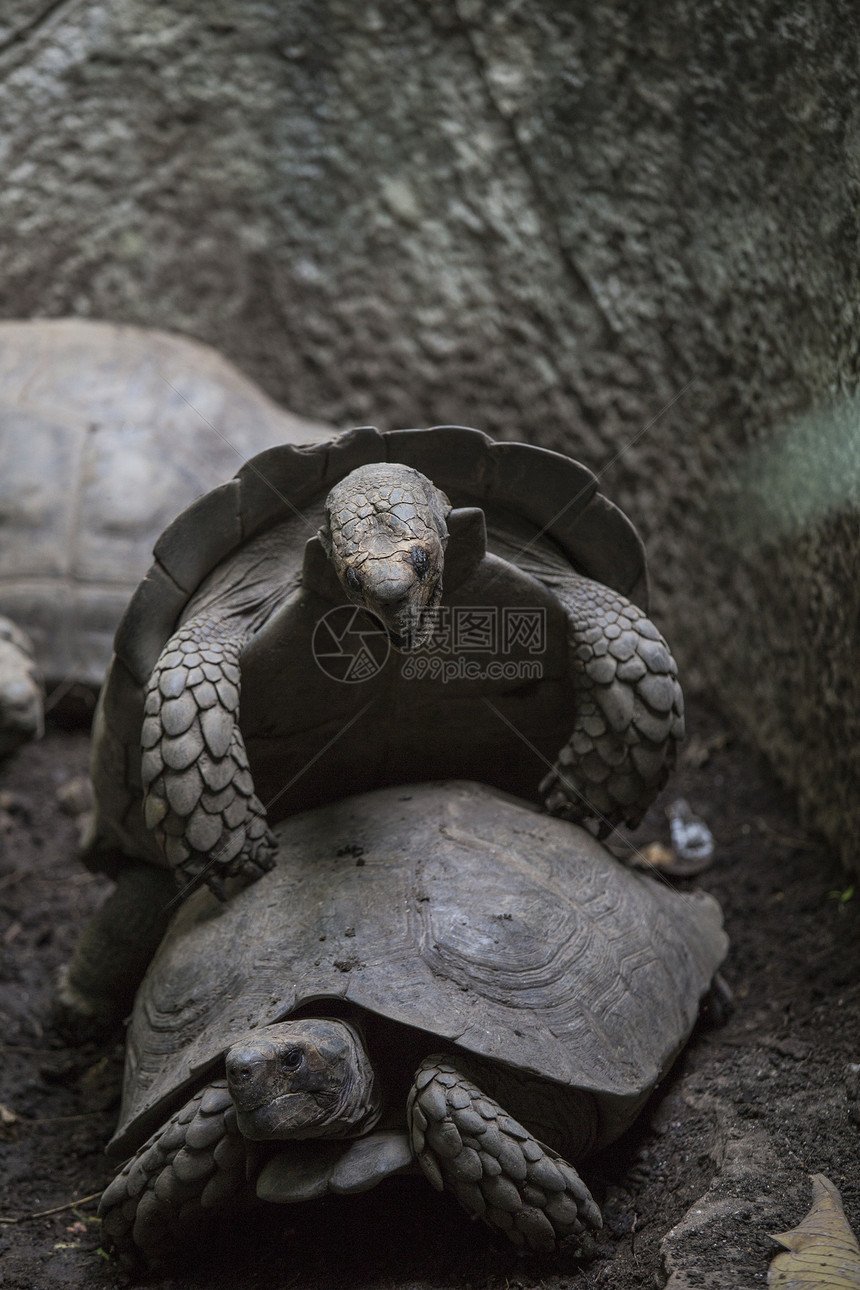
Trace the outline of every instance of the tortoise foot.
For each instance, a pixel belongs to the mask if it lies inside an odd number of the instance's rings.
[[[149,1266],[161,1263],[172,1253],[181,1237],[246,1189],[246,1147],[236,1125],[236,1115],[224,1080],[218,1080],[203,1088],[150,1137],[133,1158],[126,1163],[102,1194],[98,1211],[106,1240],[126,1262],[140,1255]]]
[[[568,614],[571,678],[577,694],[575,719],[571,735],[539,789],[549,812],[591,827],[602,838],[622,822],[635,829],[663,786],[675,761],[677,746],[684,734],[684,706],[676,665],[663,637],[641,610],[620,593],[589,579],[575,575],[557,592]]]
[[[122,1019],[123,1011],[117,1007],[114,999],[89,994],[77,988],[70,975],[70,965],[66,964],[57,973],[55,994],[51,1007],[50,1022],[65,1041],[76,1046],[103,1040],[116,1028]]]
[[[52,1012],[52,1021],[61,1034],[72,1042],[81,1043],[106,1038],[130,1011],[138,987],[169,922],[169,903],[173,890],[173,876],[167,871],[122,857],[115,888],[85,927],[69,963],[60,970]]]
[[[516,1246],[541,1254],[554,1254],[561,1242],[602,1226],[599,1209],[578,1174],[561,1156],[539,1142],[459,1069],[459,1065],[447,1058],[433,1055],[420,1065],[408,1101],[407,1116],[415,1154],[423,1173],[437,1190],[449,1189],[472,1218],[479,1218],[509,1238]]]

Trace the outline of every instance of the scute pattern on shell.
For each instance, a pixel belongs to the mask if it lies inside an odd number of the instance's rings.
[[[214,920],[210,893],[197,891],[177,914],[138,996],[128,1040],[128,1062],[122,1114],[111,1152],[126,1154],[160,1121],[193,1072],[207,1073],[240,1034],[284,1019],[309,999],[341,1001],[426,1032],[434,1048],[449,1042],[479,1058],[538,1073],[564,1088],[589,1090],[601,1099],[601,1123],[608,1131],[625,1124],[686,1038],[727,947],[717,903],[703,895],[680,894],[621,867],[588,832],[475,783],[449,782],[382,789],[291,817],[277,826],[278,865],[258,882],[234,893]],[[363,847],[361,867],[348,848]]]
[[[178,866],[189,860],[196,874],[202,866],[171,824],[161,824],[168,811],[182,815],[197,792],[197,778],[189,772],[187,786],[174,788],[173,804],[157,785],[162,766],[182,777],[196,766],[210,791],[218,793],[231,783],[249,797],[250,772],[238,768],[244,752],[223,746],[229,728],[222,715],[231,710],[239,677],[222,671],[231,660],[199,641],[187,654],[176,648],[175,628],[212,602],[238,645],[246,628],[254,634],[243,657],[260,660],[253,647],[300,587],[304,544],[318,526],[328,489],[353,470],[372,462],[398,462],[424,473],[460,507],[480,506],[546,533],[558,558],[644,603],[647,587],[643,549],[633,526],[598,490],[594,474],[567,457],[523,444],[496,443],[481,432],[459,426],[386,432],[363,426],[326,442],[274,447],[247,461],[234,479],[212,490],[177,517],[155,545],[155,562],[135,593],[116,634],[114,663],[103,693],[92,767],[100,808],[85,862],[115,872],[118,854],[135,855]],[[188,711],[183,705],[170,709],[171,730],[158,740],[147,725],[141,760],[137,750],[144,718],[161,712],[161,700],[176,699],[191,690],[198,713],[183,730]],[[280,721],[292,743],[289,758],[294,771],[306,765],[319,749],[315,728],[297,729],[290,711]],[[143,817],[140,769],[150,798],[149,821],[161,826],[165,846],[156,845]],[[263,855],[265,835],[254,810],[249,811],[251,854]],[[302,808],[297,789],[278,797],[278,813]],[[233,851],[236,806],[224,821],[227,853]],[[278,751],[267,733],[255,752],[276,759]],[[165,651],[160,667],[160,698],[147,683]],[[263,769],[267,795],[275,790],[268,764]],[[200,842],[209,843],[212,827],[201,822]],[[258,703],[251,738],[262,730]],[[474,773],[463,758],[458,774]]]
[[[372,427],[357,427],[327,442],[271,448],[247,461],[233,480],[208,494],[176,518],[155,545],[156,562],[132,600],[117,635],[116,651],[143,686],[197,584],[241,543],[322,501],[332,486],[352,470],[372,462],[397,462],[415,468],[451,497],[453,505],[488,505],[525,517],[552,538],[577,569],[631,596],[647,609],[647,582],[643,547],[634,527],[618,508],[597,492],[597,481],[591,471],[566,456],[528,445],[493,441],[487,435],[467,427],[445,426],[381,433]],[[194,577],[188,577],[189,551],[195,554]]]
[[[41,673],[53,683],[72,680],[96,687],[102,683],[111,655],[113,637],[131,592],[148,568],[158,534],[199,494],[212,498],[241,462],[274,444],[323,443],[331,437],[333,428],[295,417],[277,405],[214,349],[174,332],[75,318],[0,322],[0,496],[4,538],[0,555],[0,611],[28,628]],[[201,559],[210,556],[210,543],[186,540],[168,556],[177,586],[189,590]],[[230,527],[219,502],[213,528],[222,533]]]

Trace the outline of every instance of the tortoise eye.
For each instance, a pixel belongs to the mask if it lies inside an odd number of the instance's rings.
[[[426,549],[419,546],[412,546],[410,553],[411,562],[419,578],[423,579],[429,571],[430,565],[430,560]]]
[[[302,1064],[304,1057],[303,1051],[299,1048],[289,1048],[282,1054],[281,1061],[281,1065],[284,1070],[292,1072],[298,1070]]]
[[[360,597],[362,594],[362,585],[361,580],[355,569],[350,565],[345,572],[345,583],[348,590],[353,596]]]

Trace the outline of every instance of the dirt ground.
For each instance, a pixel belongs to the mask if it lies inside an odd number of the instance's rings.
[[[724,1029],[701,1029],[634,1129],[619,1144],[582,1170],[604,1212],[605,1226],[589,1259],[566,1256],[543,1267],[509,1252],[418,1179],[352,1198],[270,1209],[228,1224],[188,1253],[187,1265],[143,1278],[155,1290],[265,1290],[354,1288],[360,1290],[559,1290],[711,1287],[737,1290],[766,1285],[768,1262],[778,1249],[768,1235],[794,1226],[809,1207],[811,1173],[823,1172],[840,1188],[850,1223],[860,1232],[860,894],[849,897],[849,881],[825,848],[802,833],[788,800],[760,763],[706,710],[695,707],[682,767],[636,836],[637,846],[668,839],[665,804],[683,795],[710,825],[718,843],[710,869],[677,885],[705,887],[722,901],[733,946],[725,969],[737,1007]],[[111,1174],[102,1150],[117,1113],[122,1037],[101,1049],[71,1050],[51,1030],[48,1018],[53,976],[108,884],[82,871],[74,858],[75,820],[60,808],[56,791],[87,768],[87,739],[83,733],[56,730],[0,767],[0,1022],[3,1044],[0,1098],[0,1282],[10,1290],[56,1287],[102,1290],[127,1283],[126,1274],[100,1249],[95,1196]]]

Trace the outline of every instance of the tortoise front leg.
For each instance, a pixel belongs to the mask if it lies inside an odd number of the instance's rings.
[[[229,625],[199,617],[188,621],[170,638],[155,667],[147,687],[141,740],[145,822],[154,832],[181,884],[205,880],[217,896],[223,897],[222,878],[246,870],[256,877],[273,866],[274,839],[267,825],[265,809],[256,795],[239,724],[240,673],[239,658],[246,635],[229,635]]]
[[[665,783],[684,734],[683,697],[674,660],[662,635],[642,611],[619,593],[595,581],[574,574],[552,587],[567,612],[569,662],[576,693],[576,709],[571,737],[540,786],[548,812],[579,822],[593,821],[600,838],[621,822],[635,828]]]
[[[107,1242],[126,1258],[136,1250],[152,1265],[169,1255],[179,1239],[212,1212],[235,1200],[240,1193],[254,1194],[246,1184],[246,1144],[236,1125],[236,1115],[225,1080],[217,1080],[200,1090],[155,1133],[123,1167],[102,1194],[98,1212]]]
[[[473,1219],[480,1218],[491,1227],[504,1233],[515,1245],[543,1254],[554,1252],[562,1240],[602,1226],[601,1215],[586,1186],[571,1165],[503,1111],[501,1105],[483,1093],[454,1060],[436,1054],[422,1061],[408,1098],[407,1119],[416,1158],[424,1174],[437,1190],[449,1189]]]

